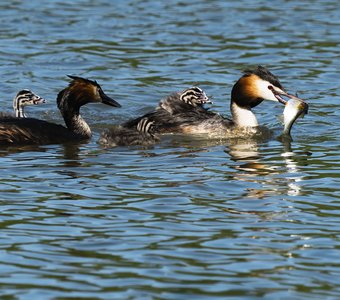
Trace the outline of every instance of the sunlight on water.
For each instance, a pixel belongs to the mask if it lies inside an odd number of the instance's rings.
[[[49,101],[45,105],[26,108],[29,116],[62,123],[55,101],[57,93],[68,84],[67,73],[98,80],[106,93],[123,105],[119,110],[89,104],[81,110],[94,133],[91,143],[0,148],[1,174],[0,296],[4,299],[224,299],[228,296],[237,299],[338,299],[340,294],[339,281],[339,130],[339,10],[337,1],[313,1],[307,5],[297,1],[170,1],[91,1],[87,0],[38,2],[34,1],[5,1],[0,4],[2,23],[0,32],[1,111],[12,112],[12,98],[18,90],[28,87]],[[292,130],[292,141],[280,140],[282,107],[273,103],[262,103],[254,110],[261,125],[268,129],[263,135],[252,138],[166,136],[154,147],[104,148],[96,143],[103,129],[153,109],[159,100],[169,94],[196,85],[204,89],[214,103],[210,109],[229,116],[230,89],[243,70],[260,64],[265,65],[278,76],[287,90],[309,101],[309,114],[295,124]]]

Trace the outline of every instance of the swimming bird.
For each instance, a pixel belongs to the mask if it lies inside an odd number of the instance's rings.
[[[99,84],[95,81],[75,76],[69,76],[72,80],[67,87],[58,93],[57,100],[57,105],[64,119],[66,127],[61,125],[33,118],[0,118],[0,145],[21,144],[50,144],[77,141],[90,139],[92,134],[90,128],[80,114],[80,107],[89,103],[101,103],[120,108],[120,104],[105,94]]]
[[[13,100],[13,106],[15,117],[20,118],[25,118],[26,116],[24,112],[24,107],[26,106],[33,105],[37,105],[47,102],[43,98],[39,96],[30,90],[26,89],[24,89],[19,91],[16,95]],[[0,118],[13,118],[13,115],[5,112],[1,112],[0,114]]]
[[[154,124],[157,122],[157,118],[161,118],[163,111],[167,114],[171,115],[175,115],[184,111],[190,111],[191,107],[197,110],[204,110],[203,105],[211,102],[202,89],[198,87],[192,87],[181,92],[173,93],[161,101],[158,108],[156,110],[156,119],[150,118],[148,114],[140,118],[135,119],[125,124],[107,129],[102,133],[98,143],[108,147],[137,145],[148,146],[155,144],[159,139],[156,133]]]
[[[208,134],[222,136],[226,134],[233,134],[236,132],[244,132],[244,129],[253,128],[258,128],[259,124],[255,115],[252,110],[264,100],[269,100],[285,104],[284,97],[292,97],[283,88],[278,78],[263,66],[259,66],[252,70],[246,70],[233,86],[231,93],[230,111],[233,119],[225,118],[217,113],[205,108],[203,104],[193,105],[179,105],[178,97],[171,97],[161,101],[155,110],[140,117],[126,122],[122,126],[128,128],[135,128],[141,119],[146,118],[154,124],[154,129],[155,133],[165,133]],[[208,104],[208,100],[202,101]]]

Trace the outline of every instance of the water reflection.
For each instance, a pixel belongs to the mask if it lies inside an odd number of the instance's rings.
[[[301,186],[300,182],[302,181],[303,177],[300,173],[301,169],[298,164],[298,162],[296,158],[296,154],[292,151],[292,139],[289,137],[282,139],[283,150],[285,150],[281,153],[281,157],[283,157],[285,163],[287,176],[286,177],[287,185],[288,189],[287,190],[287,194],[291,196],[297,196],[301,194]]]
[[[251,139],[243,140],[235,139],[231,141],[225,151],[230,155],[233,160],[237,161],[242,160],[246,160],[244,161],[250,160],[252,161],[257,159],[260,158],[259,147],[258,142],[254,139],[249,138]]]
[[[80,151],[81,144],[77,144],[69,143],[70,144],[65,144],[61,145],[63,154],[64,161],[64,165],[67,166],[71,167],[80,166],[81,164],[79,155]]]
[[[292,150],[291,139],[282,139],[281,144],[282,150],[281,154],[282,160],[278,160],[276,156],[271,157],[267,163],[263,158],[268,159],[268,154],[261,153],[260,144],[257,139],[249,139],[247,140],[234,140],[227,145],[225,152],[229,154],[234,161],[239,163],[231,167],[238,171],[234,173],[234,179],[239,181],[252,182],[260,184],[261,188],[248,188],[247,192],[244,196],[248,198],[255,198],[260,199],[269,196],[284,194],[291,196],[297,196],[301,194],[302,190],[300,182],[303,180],[302,169],[297,158],[298,157]]]

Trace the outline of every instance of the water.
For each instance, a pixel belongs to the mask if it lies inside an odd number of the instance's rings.
[[[2,1],[0,5],[0,75],[1,111],[11,111],[11,99],[19,89],[29,88],[50,101],[46,104],[26,110],[30,116],[61,122],[55,103],[56,94],[68,84],[67,73],[97,79],[106,93],[124,105],[120,110],[91,104],[81,111],[94,132],[93,140],[86,144],[0,148],[1,173],[0,294],[2,299],[227,299],[336,299],[340,297],[339,186],[339,70],[340,12],[337,1],[310,1],[305,4],[300,1],[137,1],[39,1],[26,1]],[[105,149],[95,143],[104,128],[151,110],[162,97],[196,83],[214,98],[213,110],[229,115],[229,92],[242,69],[264,64],[279,77],[287,90],[309,101],[309,114],[295,124],[292,131],[293,141],[284,143],[277,139],[224,141],[175,136],[163,138],[155,147],[145,149],[140,147]],[[274,103],[263,103],[254,110],[261,124],[274,129],[277,136],[282,128],[278,121],[283,109]]]

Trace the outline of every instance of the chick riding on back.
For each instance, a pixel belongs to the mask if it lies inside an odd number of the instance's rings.
[[[81,106],[91,103],[102,103],[116,107],[120,107],[119,103],[107,96],[96,81],[74,76],[69,76],[72,80],[69,85],[58,94],[57,99],[57,105],[65,121],[66,127],[61,125],[33,118],[14,118],[10,120],[5,118],[0,118],[0,145],[23,144],[44,144],[63,143],[71,141],[77,141],[90,139],[92,134],[88,125],[81,116],[79,111]]]
[[[251,109],[255,107],[265,100],[269,100],[283,104],[285,103],[284,97],[292,97],[284,89],[276,76],[271,73],[268,69],[262,66],[258,66],[255,70],[246,70],[234,85],[231,92],[231,97],[230,108],[232,119],[225,118],[219,114],[209,110],[202,105],[192,106],[194,105],[178,105],[180,96],[173,101],[171,97],[161,101],[156,109],[152,112],[148,113],[141,117],[126,122],[122,126],[128,128],[135,128],[139,121],[144,118],[148,118],[149,122],[154,122],[155,133],[174,133],[197,134],[206,134],[220,136],[231,136],[235,134],[244,134],[243,128],[257,128],[259,124],[255,115]],[[208,103],[208,100],[202,102]]]
[[[22,89],[24,90],[19,91],[13,100],[13,107],[15,114],[16,117],[21,118],[26,118],[26,116],[24,112],[24,108],[25,106],[42,104],[46,102],[43,98],[34,93],[30,90],[26,89]]]

